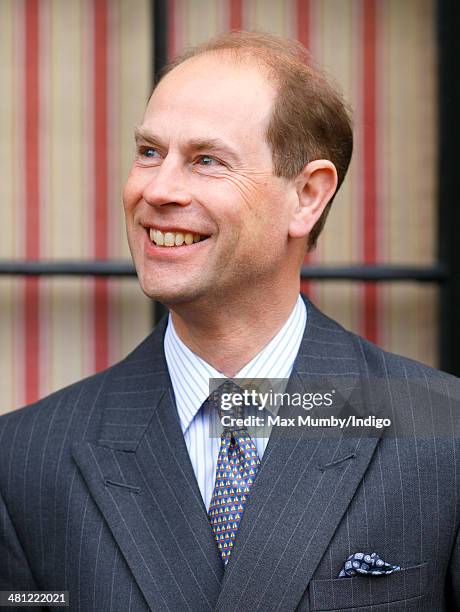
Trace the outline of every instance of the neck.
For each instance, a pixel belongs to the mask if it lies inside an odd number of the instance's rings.
[[[181,340],[196,354],[226,376],[233,377],[262,350],[284,325],[292,312],[299,294],[299,286],[295,286],[289,291],[277,296],[269,293],[260,295],[258,300],[235,300],[232,304],[227,300],[223,303],[217,304],[208,300],[199,304],[174,305],[170,308],[176,332]]]

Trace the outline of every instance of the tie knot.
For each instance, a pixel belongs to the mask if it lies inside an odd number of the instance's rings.
[[[222,422],[222,417],[228,417],[232,420],[242,418],[244,417],[243,409],[241,401],[242,393],[242,389],[235,383],[231,379],[227,380],[211,393],[208,399],[213,405],[215,407]],[[225,432],[234,431],[245,429],[245,426],[229,425],[222,423]],[[232,396],[237,395],[238,399]]]

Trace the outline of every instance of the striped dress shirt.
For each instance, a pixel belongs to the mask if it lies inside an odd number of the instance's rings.
[[[171,379],[181,426],[192,464],[206,508],[209,508],[214,486],[216,467],[220,446],[220,438],[210,436],[211,419],[216,416],[200,408],[209,395],[210,379],[227,377],[190,350],[177,335],[170,314],[164,340],[165,357]],[[256,378],[287,379],[290,375],[299,349],[306,325],[307,313],[305,305],[300,295],[286,323],[265,347],[247,364],[242,368],[234,378],[252,379]],[[254,437],[258,453],[261,460],[268,442],[268,437]]]

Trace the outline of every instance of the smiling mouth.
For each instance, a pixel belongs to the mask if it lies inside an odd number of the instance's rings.
[[[210,236],[207,236],[190,232],[174,232],[170,231],[166,232],[153,228],[147,228],[150,241],[157,246],[164,247],[177,247],[185,245],[189,246],[195,243],[206,240]]]

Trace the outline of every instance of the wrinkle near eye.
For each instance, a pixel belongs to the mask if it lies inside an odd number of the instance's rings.
[[[250,201],[253,199],[254,193],[260,190],[272,176],[271,173],[247,170],[245,172],[240,174],[234,172],[223,174],[220,178],[234,186],[245,203],[249,205]]]

